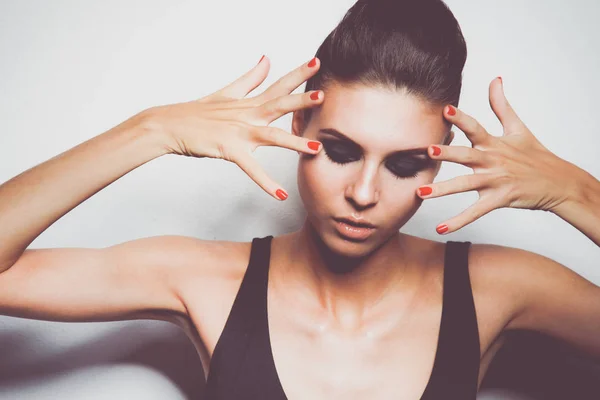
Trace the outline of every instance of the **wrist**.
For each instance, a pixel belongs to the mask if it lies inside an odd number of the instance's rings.
[[[577,207],[589,207],[592,209],[600,210],[600,182],[592,175],[586,171],[572,164],[573,171],[571,185],[566,186],[565,200],[556,206],[556,208],[552,211],[556,214],[563,208],[572,206]]]
[[[160,156],[168,154],[173,154],[173,141],[171,136],[166,131],[158,121],[153,108],[149,108],[139,113],[131,118],[134,127],[133,129],[140,135],[144,137],[155,146]]]

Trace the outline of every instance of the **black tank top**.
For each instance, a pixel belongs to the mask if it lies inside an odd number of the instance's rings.
[[[213,352],[205,392],[205,400],[283,400],[287,399],[277,374],[271,349],[267,317],[267,287],[272,235],[253,239],[249,263],[226,323]],[[480,358],[480,346],[478,329],[468,269],[468,252],[471,242],[457,242],[447,241],[445,249],[443,287],[443,305],[438,342],[432,373],[421,400],[443,399],[470,400],[476,397]]]

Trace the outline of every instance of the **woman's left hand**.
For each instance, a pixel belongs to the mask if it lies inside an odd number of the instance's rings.
[[[541,144],[517,115],[508,102],[504,94],[501,78],[497,78],[490,83],[489,96],[491,108],[500,121],[504,129],[504,134],[500,137],[491,135],[472,117],[451,106],[446,106],[443,113],[445,118],[465,133],[473,147],[432,145],[428,150],[428,154],[433,160],[459,163],[473,169],[474,174],[461,176],[445,181],[421,187],[417,193],[423,200],[467,191],[478,190],[479,200],[460,214],[437,227],[437,232],[441,234],[453,232],[474,221],[493,210],[503,207],[551,211],[567,199],[576,176],[576,166],[558,157]],[[432,191],[431,195],[421,195],[421,188],[430,187]],[[442,151],[438,154],[434,151],[436,147]]]

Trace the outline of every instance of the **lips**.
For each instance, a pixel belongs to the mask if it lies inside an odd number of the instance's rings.
[[[370,223],[363,220],[358,220],[351,218],[334,218],[336,221],[345,223],[351,226],[367,228],[376,228],[376,226]]]

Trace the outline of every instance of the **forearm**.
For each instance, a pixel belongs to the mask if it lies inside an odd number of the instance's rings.
[[[579,230],[597,245],[600,246],[600,181],[586,171],[575,166],[574,180],[575,184],[573,188],[567,195],[566,200],[558,205],[552,212]]]
[[[144,113],[140,113],[117,126],[20,174],[0,185],[0,272],[4,271],[14,264],[33,240],[60,218],[85,200],[127,173],[151,160],[168,153],[160,133],[146,129]]]

